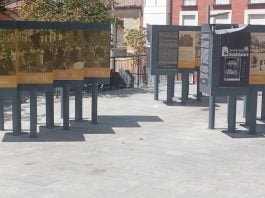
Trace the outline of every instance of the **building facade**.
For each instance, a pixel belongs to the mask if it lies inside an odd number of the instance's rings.
[[[142,0],[115,0],[114,10],[114,14],[116,18],[117,17],[121,20],[123,25],[119,27],[118,26],[115,33],[116,35],[116,41],[115,45],[117,49],[116,50],[116,55],[120,53],[117,52],[125,53],[125,54],[131,50],[126,46],[126,42],[125,37],[126,30],[135,29],[139,30],[142,26],[143,17],[142,4]]]
[[[207,23],[208,19],[207,10],[210,4],[210,14],[226,13],[228,14],[212,17],[210,21],[211,23],[228,24],[232,23],[233,24],[260,24],[265,25],[265,0],[172,0],[172,21],[174,25],[201,25]]]
[[[143,3],[144,8],[143,21],[143,25],[145,28],[147,24],[154,25],[163,25],[170,24],[170,0],[144,0]]]

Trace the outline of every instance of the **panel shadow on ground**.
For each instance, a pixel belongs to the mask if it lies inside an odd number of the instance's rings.
[[[240,130],[242,129],[237,130],[235,130],[237,131],[232,133],[224,130],[225,131],[221,131],[226,135],[230,137],[235,139],[246,138],[265,138],[265,124],[257,124],[256,127],[256,133],[254,133],[254,134],[249,131],[247,126],[241,126],[246,129]]]
[[[5,142],[66,142],[85,141],[84,134],[115,134],[114,128],[137,128],[141,127],[137,122],[162,122],[164,121],[157,116],[133,116],[123,115],[117,116],[108,115],[104,116],[99,116],[98,119],[99,123],[95,125],[91,124],[91,122],[87,121],[77,122],[71,121],[70,124],[71,125],[69,130],[62,130],[62,127],[58,127],[50,128],[40,127],[39,129],[38,138],[30,138],[28,132],[22,134],[18,136],[14,136],[9,132],[5,133],[2,141]]]

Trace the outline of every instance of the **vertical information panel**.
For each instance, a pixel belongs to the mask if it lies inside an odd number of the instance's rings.
[[[201,27],[197,26],[184,26],[162,25],[151,25],[151,42],[150,55],[151,73],[154,75],[174,75],[180,72],[187,71],[195,71],[196,67],[200,66],[200,46],[201,40],[200,35]]]
[[[210,36],[209,32],[202,32],[201,37],[201,59],[200,76],[200,86],[203,92],[208,93],[210,93],[209,78],[210,78],[209,73],[209,66],[210,48]]]
[[[158,56],[157,54],[158,60],[158,68],[161,69],[165,69],[165,68],[169,69],[173,69],[177,68],[178,56],[178,32],[162,32],[162,31],[158,33]]]
[[[249,52],[250,52],[249,48],[250,44],[249,39],[249,32],[236,32],[231,34],[225,34],[221,36],[221,59],[220,72],[219,87],[244,87],[248,86],[249,78]]]
[[[17,30],[13,29],[0,29],[0,88],[16,88],[17,86],[16,68],[17,62],[17,55],[16,53],[17,49],[17,45],[16,41],[17,39]]]
[[[52,33],[53,47],[52,49],[53,53],[53,76],[54,80],[83,80],[84,76],[84,70],[83,72],[84,66],[86,49],[84,43],[84,30],[57,29],[53,29],[51,33]]]
[[[84,62],[84,77],[87,78],[109,78],[110,76],[110,59],[111,39],[111,35],[110,31],[106,31],[102,30],[101,31],[91,30],[85,30],[84,33],[84,43],[83,43],[85,47],[84,56],[85,57]]]
[[[264,85],[265,83],[265,33],[251,33],[250,50],[250,72],[249,83],[253,85]]]
[[[17,76],[18,80],[18,84],[53,84],[52,67],[52,47],[51,49],[52,42],[51,35],[51,30],[45,29],[18,29],[18,35],[17,64],[18,72]]]
[[[200,47],[201,43],[200,32],[190,31],[180,31],[179,34],[179,48],[178,53],[179,58],[178,62],[179,68],[195,68],[195,67],[200,65]]]
[[[52,47],[52,38],[51,40],[52,35],[51,30],[45,29],[18,29],[18,38],[17,42],[18,46],[17,51],[17,65],[18,71],[17,78],[19,84],[53,84],[52,65],[52,56],[53,52]]]

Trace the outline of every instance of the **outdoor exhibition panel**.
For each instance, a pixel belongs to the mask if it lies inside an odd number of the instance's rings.
[[[4,88],[11,87],[17,87],[17,84],[22,85],[51,85],[55,81],[80,80],[84,80],[84,78],[110,78],[110,55],[111,41],[110,24],[95,24],[56,22],[13,21],[1,21],[0,25],[1,63],[0,74],[1,76],[0,87]]]
[[[10,95],[13,96],[13,122],[16,126],[13,125],[13,131],[21,131],[20,98],[20,91],[30,91],[30,132],[32,137],[36,136],[37,112],[37,91],[44,91],[46,95],[46,120],[47,126],[53,126],[53,86],[63,87],[62,102],[64,121],[63,125],[66,130],[69,126],[69,87],[73,86],[76,93],[76,110],[77,121],[82,119],[82,93],[83,83],[92,83],[94,88],[92,106],[97,105],[96,98],[97,98],[96,89],[98,83],[109,83],[110,79],[110,57],[111,39],[110,24],[91,24],[72,22],[52,22],[30,21],[1,21],[0,26],[0,41],[1,47],[0,51],[1,55],[0,59],[0,115],[0,128],[3,129],[3,98],[1,95],[6,96]],[[93,107],[93,114],[92,118],[95,118],[97,108]]]
[[[235,131],[236,104],[236,96],[246,96],[245,105],[246,125],[249,126],[250,133],[256,133],[257,91],[265,91],[265,49],[264,45],[265,41],[265,26],[257,25],[205,25],[202,27],[201,46],[201,56],[200,83],[201,91],[210,96],[209,103],[210,108],[209,113],[209,128],[214,128],[214,114],[215,96],[228,96],[228,131]],[[264,114],[264,104],[262,104],[262,114]],[[264,94],[261,102],[265,102]]]
[[[249,81],[249,85],[254,86],[258,88],[258,90],[265,90],[265,26],[257,25],[249,25],[249,30],[251,31],[250,36],[250,64]]]
[[[109,24],[98,24],[96,25],[89,25],[85,26],[84,33],[84,43],[86,43],[86,48],[87,50],[85,55],[86,59],[84,67],[84,73],[85,81],[86,83],[90,83],[94,81],[96,81],[99,83],[104,83],[108,84],[110,81],[110,62],[111,40],[111,29]]]
[[[17,49],[16,40],[17,31],[16,28],[16,22],[12,21],[9,21],[4,23],[0,22],[0,130],[4,130],[4,102],[7,97],[12,99],[12,103],[13,129],[14,134],[19,133],[21,126],[19,120],[21,119],[19,111],[20,109],[18,97],[19,95],[17,91],[17,79],[16,56],[16,47]]]
[[[261,25],[246,25],[239,28],[237,25],[202,25],[201,48],[201,57],[200,80],[201,91],[208,95],[217,96],[242,95],[246,95],[250,88],[255,88],[259,90],[265,90],[265,26]]]
[[[245,95],[248,89],[249,75],[250,47],[250,41],[249,39],[250,35],[248,27],[239,28],[233,25],[228,26],[226,25],[202,25],[201,42],[201,56],[200,79],[200,87],[202,92],[211,96]],[[233,28],[231,29],[225,29],[227,28]]]
[[[151,50],[150,54],[151,68],[151,73],[154,75],[169,75],[176,74],[183,71],[188,70],[192,71],[200,65],[200,35],[201,27],[197,26],[180,26],[158,25],[151,25]]]

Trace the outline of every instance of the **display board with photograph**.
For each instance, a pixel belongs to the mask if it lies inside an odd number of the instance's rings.
[[[52,57],[53,51],[52,47],[51,30],[45,29],[17,29],[17,44],[18,46],[16,54],[17,58],[17,78],[18,84],[53,84],[52,65]]]
[[[0,24],[0,88],[8,89],[12,89],[17,87],[17,80],[16,75],[17,71],[16,66],[17,59],[16,54],[17,45],[16,40],[17,36],[16,23],[15,21],[10,21],[6,24],[3,20]]]
[[[258,84],[256,85],[261,85],[261,84],[265,85],[265,33],[251,33],[250,48],[250,70],[249,83],[253,85]]]
[[[84,49],[84,77],[87,78],[109,78],[110,76],[110,61],[111,39],[111,35],[110,31],[106,31],[102,30],[103,31],[95,30],[85,30],[84,33],[84,43],[83,41]]]
[[[73,80],[84,80],[84,77],[89,78],[110,78],[110,59],[111,39],[110,24],[95,24],[59,22],[42,22],[20,21],[12,22],[6,21],[2,21],[0,25],[0,87],[17,87],[17,84],[24,84],[28,85],[41,84],[52,84],[54,80],[58,81]]]
[[[16,69],[17,55],[16,57],[17,43],[17,30],[15,29],[0,29],[0,88],[13,88],[17,87]]]
[[[65,30],[57,29],[51,31],[53,44],[52,50],[53,68],[53,80],[83,80],[84,76],[84,72],[85,54],[86,50],[84,42],[84,30]]]
[[[200,32],[201,28],[198,26],[180,26],[158,25],[151,25],[151,49],[150,53],[151,69],[151,73],[156,75],[157,74],[165,75],[172,74],[176,74],[184,70],[195,70],[195,66],[196,67],[200,66]]]
[[[195,68],[195,67],[200,65],[200,44],[201,46],[200,32],[190,31],[180,31],[179,34],[179,39],[178,44],[179,42],[178,55],[179,59],[178,60],[178,67],[181,68]]]

